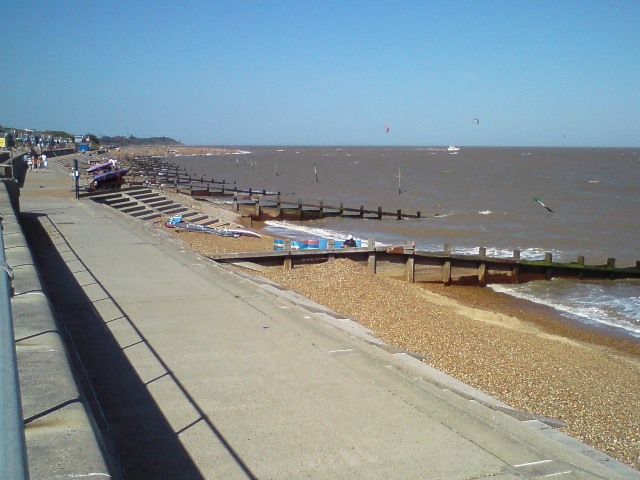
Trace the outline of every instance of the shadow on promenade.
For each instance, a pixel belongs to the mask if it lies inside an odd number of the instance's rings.
[[[60,329],[65,339],[77,379],[89,402],[94,417],[114,463],[120,468],[121,472],[113,472],[115,478],[155,479],[163,478],[198,479],[204,478],[148,390],[146,385],[135,370],[105,322],[97,313],[88,297],[38,219],[44,215],[36,213],[24,213],[19,216],[24,232],[34,256],[44,287],[57,314]]]

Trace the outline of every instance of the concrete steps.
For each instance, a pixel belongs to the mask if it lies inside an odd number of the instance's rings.
[[[112,191],[89,192],[85,197],[97,202],[102,203],[142,221],[149,221],[178,214],[182,214],[184,221],[205,226],[221,227],[232,226],[229,222],[225,222],[193,210],[162,195],[145,186],[134,186],[121,189],[116,192]]]

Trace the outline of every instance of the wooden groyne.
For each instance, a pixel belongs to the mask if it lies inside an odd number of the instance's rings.
[[[442,252],[429,252],[416,250],[411,246],[389,247],[374,247],[370,239],[369,246],[361,248],[334,249],[330,243],[328,249],[298,250],[291,250],[289,241],[284,251],[222,254],[208,257],[212,260],[223,263],[263,266],[281,266],[287,270],[299,265],[331,261],[337,258],[347,258],[364,265],[373,273],[412,282],[427,283],[441,283],[445,285],[472,285],[485,286],[489,284],[516,284],[539,280],[549,280],[553,278],[596,279],[604,279],[611,280],[640,278],[640,260],[634,267],[620,268],[615,266],[615,259],[609,258],[605,265],[586,265],[582,255],[574,262],[554,262],[550,253],[545,254],[544,260],[525,260],[520,258],[520,251],[514,250],[511,258],[487,256],[485,248],[480,248],[478,254],[453,254],[450,246],[445,246]]]
[[[154,157],[141,157],[127,160],[131,178],[130,185],[155,185],[194,197],[233,197],[233,207],[236,212],[255,221],[280,220],[293,220],[300,221],[334,217],[341,217],[367,219],[381,219],[385,218],[402,219],[419,219],[438,214],[408,213],[399,209],[392,211],[383,210],[382,207],[366,208],[362,205],[357,207],[346,206],[342,203],[330,204],[323,201],[306,202],[301,199],[295,201],[284,199],[281,193],[259,188],[239,188],[236,183],[222,180],[199,178],[187,174],[186,169],[167,163],[165,159]]]
[[[343,203],[336,205],[325,205],[322,200],[315,203],[305,203],[301,198],[295,202],[282,200],[280,194],[272,197],[256,195],[251,197],[235,195],[234,200],[234,207],[235,211],[246,216],[250,216],[252,220],[261,221],[276,219],[281,220],[293,220],[298,221],[320,219],[330,217],[342,217],[366,219],[381,219],[385,218],[406,219],[419,219],[423,217],[419,211],[415,214],[403,213],[400,209],[394,212],[385,211],[380,207],[374,210],[366,209],[363,205],[357,208],[345,207]]]

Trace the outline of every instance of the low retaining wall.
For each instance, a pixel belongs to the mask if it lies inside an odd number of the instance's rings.
[[[14,274],[13,287],[14,293],[11,302],[25,431],[29,474],[31,478],[68,478],[95,475],[111,477],[101,447],[102,443],[94,428],[86,402],[77,385],[64,340],[64,335],[56,323],[54,311],[43,288],[35,263],[13,206],[11,190],[3,181],[0,190],[0,213],[3,218],[3,235],[7,262]]]

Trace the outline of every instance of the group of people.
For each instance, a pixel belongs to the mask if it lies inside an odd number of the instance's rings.
[[[41,169],[45,169],[48,165],[47,156],[44,154],[37,156],[28,154],[24,154],[24,159],[29,169],[30,170],[37,169],[35,170]]]

